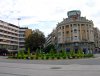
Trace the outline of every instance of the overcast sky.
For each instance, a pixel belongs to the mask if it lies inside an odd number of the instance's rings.
[[[81,11],[81,15],[86,17],[87,19],[92,20],[93,20],[94,24],[94,26],[99,28],[100,30],[100,0],[0,0],[0,19],[13,24],[18,25],[18,21],[17,18],[21,18],[21,20],[19,22],[20,26],[27,27],[28,27],[34,30],[35,29],[39,29],[44,32],[44,33],[46,36],[55,28],[57,23],[62,21],[64,19],[62,18],[67,18],[67,12],[71,10],[79,10]]]

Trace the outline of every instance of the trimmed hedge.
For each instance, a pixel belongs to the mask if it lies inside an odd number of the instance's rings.
[[[30,49],[28,48],[28,51],[27,54],[24,53],[24,50],[18,51],[18,52],[16,56],[9,56],[9,58],[14,58],[14,59],[30,59],[33,60],[34,59],[38,60],[38,59],[42,59],[42,60],[46,59],[47,61],[48,59],[52,59],[53,60],[53,59],[75,59],[75,58],[90,58],[90,57],[93,57],[93,54],[91,54],[89,53],[89,54],[84,54],[82,50],[78,50],[78,52],[76,54],[74,50],[72,50],[70,52],[67,52],[63,49],[61,50],[61,52],[54,53],[54,50],[52,48],[49,53],[45,54],[41,50],[37,49],[35,55],[33,55],[30,53]],[[41,51],[41,52],[40,52]]]

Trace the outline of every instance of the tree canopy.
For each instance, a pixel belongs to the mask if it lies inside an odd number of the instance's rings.
[[[26,49],[30,48],[31,52],[35,52],[37,50],[35,49],[42,48],[43,48],[45,42],[45,38],[44,34],[40,31],[38,30],[34,30],[33,33],[28,36],[29,37],[25,39],[25,45]]]

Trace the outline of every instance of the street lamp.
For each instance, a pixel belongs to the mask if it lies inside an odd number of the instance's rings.
[[[18,22],[18,28],[19,26],[18,33],[18,52],[19,50],[19,32],[20,26],[19,22],[21,19],[22,18],[17,18]]]
[[[18,22],[18,26],[20,27],[19,20],[20,22],[21,18],[17,18]]]

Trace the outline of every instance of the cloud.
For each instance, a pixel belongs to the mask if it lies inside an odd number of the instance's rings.
[[[49,34],[56,26],[57,23],[63,21],[61,20],[64,20],[62,19],[67,17],[67,12],[71,10],[81,10],[82,16],[86,16],[88,18],[86,19],[92,20],[94,21],[94,25],[98,27],[99,28],[100,28],[99,23],[100,23],[99,19],[100,21],[100,16],[99,14],[100,10],[99,6],[100,1],[98,0],[0,0],[0,19],[14,24],[18,25],[18,21],[17,18],[21,18],[20,22],[19,20],[20,26],[28,26],[30,28],[35,29],[37,28],[43,31],[45,35]]]
[[[51,31],[56,28],[56,26],[57,22],[53,21],[39,21],[39,22],[35,24],[23,25],[30,28],[39,29],[41,30],[39,31],[43,31],[45,35],[46,36],[51,33],[49,32],[53,32]]]

